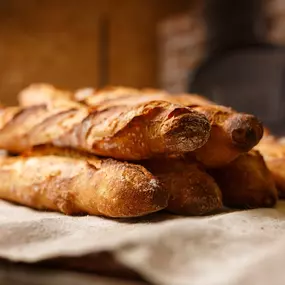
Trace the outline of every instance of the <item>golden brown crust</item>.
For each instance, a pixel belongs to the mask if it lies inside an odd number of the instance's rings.
[[[166,102],[153,101],[130,108],[122,106],[92,113],[80,124],[64,136],[54,141],[57,146],[69,146],[90,151],[100,155],[123,159],[137,160],[149,158],[159,154],[170,153],[174,153],[181,154],[195,149],[204,144],[207,140],[209,135],[210,127],[206,119],[191,110],[170,104]]]
[[[214,103],[207,99],[201,96],[194,94],[188,95],[190,94],[184,94],[172,96],[165,91],[157,89],[142,89],[140,90],[132,88],[120,87],[106,87],[108,88],[98,89],[87,88],[78,90],[74,95],[74,99],[87,105],[95,108],[100,110],[116,106],[128,105],[129,106],[137,105],[139,103],[145,103],[151,101],[157,100],[170,102],[174,104],[184,105],[189,107],[202,106],[214,105]]]
[[[211,170],[211,173],[217,182],[222,192],[224,205],[239,208],[247,208],[270,207],[274,206],[277,200],[277,192],[273,178],[264,161],[263,158],[258,151],[253,150],[248,153],[240,155],[236,160],[223,167]]]
[[[282,138],[278,139],[273,136],[269,135],[265,137],[261,140],[261,142],[254,148],[260,151],[264,158],[268,167],[272,174],[277,188],[279,193],[279,197],[285,198],[285,145],[282,141]]]
[[[49,84],[39,83],[35,84],[33,84],[22,90],[18,95],[18,99],[20,106],[25,107],[46,104],[44,105],[49,105],[50,103],[54,103],[54,101],[60,102],[64,102],[65,106],[67,102],[67,101],[73,99],[73,93],[70,92],[65,90],[59,90],[57,89],[53,86]],[[74,102],[70,104],[76,104]]]
[[[88,115],[88,112],[84,109],[73,109],[62,107],[49,108],[45,105],[39,105],[25,108],[9,107],[0,111],[0,122],[4,124],[0,126],[0,147],[14,153],[19,153],[28,149],[35,145],[39,144],[50,143],[55,138],[57,138],[64,134],[69,129],[74,127]],[[50,120],[56,120],[56,124],[50,124]],[[66,123],[62,123],[67,117],[68,119]],[[42,133],[37,131],[42,127]],[[10,118],[8,120],[4,118]]]
[[[125,88],[117,87],[100,90],[89,90],[89,94],[85,93],[84,103],[97,109],[102,110],[116,106],[133,106],[139,103],[145,103],[154,100],[161,100],[186,106],[206,116],[212,126],[210,138],[201,148],[196,150],[194,156],[201,162],[208,167],[218,167],[227,164],[236,158],[239,154],[247,152],[259,142],[263,134],[263,128],[261,122],[254,116],[246,114],[238,113],[230,108],[216,105],[209,100],[201,96],[190,94],[184,94],[172,96],[165,92],[157,90],[144,91]],[[193,158],[193,153],[189,155]]]
[[[261,153],[264,157],[266,161],[272,159],[276,159],[281,158],[279,159],[285,158],[285,144],[282,143],[282,139],[278,139],[273,136],[265,136],[255,148],[256,149],[261,152]]]
[[[267,166],[271,172],[277,188],[278,190],[279,197],[284,199],[285,197],[285,156],[284,158],[268,159],[266,161]]]
[[[268,127],[265,127],[264,125],[264,130],[263,135],[264,139],[266,137],[270,137],[271,136],[271,132]]]
[[[251,115],[234,112],[232,109],[221,106],[202,106],[194,109],[204,114],[210,122],[211,126],[211,133],[210,138],[205,145],[195,151],[196,158],[208,167],[220,167],[232,161],[242,153],[244,153],[252,149],[260,140],[263,134],[263,128],[261,123],[255,116]]]
[[[143,162],[142,164],[157,177],[164,187],[164,188],[168,190],[170,194],[170,199],[168,205],[167,210],[176,214],[187,215],[201,215],[209,213],[219,209],[222,207],[222,199],[220,189],[211,176],[207,174],[205,170],[196,162],[189,162],[173,159],[166,160],[151,160]]]
[[[109,217],[130,217],[139,216],[154,212],[166,207],[169,194],[161,185],[157,179],[144,168],[137,165],[115,161],[111,159],[102,160],[90,155],[79,154],[69,150],[56,150],[48,148],[40,149],[20,157],[9,157],[0,159],[0,198],[39,209],[45,209],[58,211],[68,214],[72,214],[85,213],[93,215],[101,215]]]
[[[147,104],[154,100],[159,100],[187,106],[203,115],[210,121],[211,127],[211,132],[209,140],[199,148],[195,150],[195,153],[190,153],[190,158],[194,157],[206,166],[211,168],[223,166],[232,161],[239,155],[248,151],[259,142],[263,134],[263,127],[256,117],[250,115],[238,113],[231,109],[221,106],[216,105],[207,99],[197,95],[184,94],[172,96],[166,92],[159,90],[139,90],[130,88],[118,87],[110,87],[99,90],[86,89],[77,91],[73,97],[80,98],[81,102],[101,112],[110,112],[110,110],[119,109],[127,106],[131,108],[139,105],[137,104]]]
[[[199,163],[194,162],[190,163],[185,161],[174,159],[157,159],[139,162],[143,166],[155,176],[164,188],[166,190],[170,193],[170,199],[166,209],[176,214],[187,215],[203,215],[221,208],[222,206],[222,202],[221,193],[213,178],[206,173]],[[32,153],[39,155],[51,155],[49,154],[72,157],[82,158],[82,154],[77,151],[73,151],[69,149],[60,149],[46,146],[44,147],[39,147]],[[91,158],[94,156],[90,154],[83,154],[85,158]],[[97,164],[96,167],[100,167]]]
[[[93,106],[97,109],[101,109],[101,105],[103,110],[104,109],[111,107],[118,106],[115,104],[113,104],[109,106],[108,103],[109,101],[113,102],[114,99],[123,100],[117,105],[121,106],[125,98],[129,99],[130,93],[134,96],[138,96],[138,98],[141,94],[142,93],[138,90],[133,88],[123,87],[114,87],[110,86],[102,89],[98,89],[86,88],[78,90],[74,93],[73,97],[74,99],[83,103],[89,106]],[[134,104],[137,105],[137,103]],[[91,100],[90,102],[88,101]]]
[[[210,127],[206,117],[188,108],[162,101],[150,101],[132,106],[119,106],[106,109],[89,111],[87,108],[60,95],[60,90],[49,97],[50,91],[46,92],[44,88],[39,88],[37,93],[38,99],[42,97],[48,111],[52,114],[43,120],[33,115],[29,107],[21,111],[30,114],[29,118],[23,117],[21,123],[11,119],[8,131],[5,124],[0,133],[0,147],[9,148],[9,143],[1,144],[1,136],[5,130],[13,134],[15,128],[20,128],[30,146],[41,143],[52,143],[61,147],[71,147],[91,152],[99,155],[131,160],[145,159],[167,153],[182,154],[202,146],[209,139]],[[22,93],[20,101],[27,106],[33,99],[29,100],[29,89]],[[33,87],[31,94],[35,93],[35,87]],[[15,151],[24,150],[17,147]],[[25,125],[28,119],[29,125]],[[67,105],[64,105],[65,100]]]

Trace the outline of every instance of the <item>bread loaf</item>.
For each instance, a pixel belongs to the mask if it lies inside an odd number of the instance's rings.
[[[222,192],[224,205],[237,208],[247,208],[270,207],[274,206],[277,201],[277,192],[273,178],[262,157],[258,151],[253,150],[248,153],[240,155],[237,159],[225,166],[216,169],[212,169],[210,173],[211,173],[217,182]]]
[[[210,137],[206,144],[196,150],[193,156],[192,152],[190,157],[194,157],[208,167],[217,167],[225,165],[236,158],[239,155],[248,151],[254,147],[260,140],[263,134],[263,126],[255,116],[236,112],[230,108],[216,105],[212,102],[200,96],[196,95],[185,94],[172,96],[165,92],[157,90],[142,90],[140,91],[128,88],[108,88],[101,90],[81,90],[74,94],[76,99],[80,98],[81,102],[100,110],[107,109],[116,106],[133,106],[139,103],[145,103],[154,100],[161,100],[186,106],[199,113],[205,115],[210,122],[211,126],[211,132]]]
[[[199,148],[208,140],[210,133],[210,125],[205,116],[188,108],[163,101],[150,101],[131,106],[116,106],[101,110],[95,109],[91,111],[87,107],[66,98],[66,92],[61,96],[60,91],[50,87],[45,89],[40,85],[34,85],[20,93],[20,102],[25,106],[35,103],[33,99],[37,93],[36,102],[45,104],[22,109],[0,129],[0,147],[19,152],[25,150],[28,146],[50,143],[62,147],[70,147],[90,152],[98,155],[127,160],[138,160],[145,159],[160,155],[171,154],[179,155]],[[26,147],[17,146],[17,141],[21,141],[25,138]],[[46,109],[41,116],[33,110]],[[10,108],[2,110],[2,116],[10,112]],[[21,129],[20,135],[15,129]],[[5,140],[1,143],[4,136]]]
[[[172,159],[149,160],[142,163],[151,173],[157,177],[157,179],[161,182],[165,189],[169,191],[170,197],[168,205],[166,209],[173,213],[183,215],[204,215],[213,212],[222,208],[222,197],[220,189],[214,180],[199,163],[182,160]]]
[[[263,133],[263,128],[261,122],[256,117],[252,115],[234,112],[233,110],[222,106],[204,106],[202,107],[197,107],[194,109],[205,115],[211,123],[211,134],[207,143],[203,146],[195,151],[196,159],[200,161],[208,167],[220,167],[232,161],[241,154],[249,151],[261,140]]]
[[[168,191],[164,189],[156,178],[142,166],[120,162],[110,159],[100,159],[93,156],[82,154],[69,150],[60,150],[46,147],[31,152],[25,156],[5,157],[0,157],[0,198],[34,208],[57,211],[67,214],[81,214],[100,215],[110,217],[129,217],[140,216],[160,210],[167,206],[169,196]]]
[[[278,139],[272,136],[267,136],[262,139],[260,143],[254,148],[259,150],[263,156],[267,165],[273,176],[280,198],[285,198],[285,145],[282,139]]]

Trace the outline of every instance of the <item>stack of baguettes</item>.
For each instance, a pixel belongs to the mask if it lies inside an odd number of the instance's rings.
[[[73,92],[63,91],[46,84],[34,84],[19,93],[19,107],[3,107],[0,111],[0,149],[6,150],[8,154],[0,157],[0,198],[34,208],[58,211],[68,214],[78,214],[83,213],[113,217],[135,217],[165,209],[173,213],[185,215],[200,215],[210,213],[224,206],[239,208],[272,207],[278,199],[275,180],[280,191],[280,178],[271,175],[259,151],[252,150],[261,140],[263,133],[262,124],[252,115],[238,113],[231,109],[217,105],[197,95],[179,95],[173,96],[163,91],[147,89],[140,90],[118,87],[107,88],[100,90],[84,89]]]

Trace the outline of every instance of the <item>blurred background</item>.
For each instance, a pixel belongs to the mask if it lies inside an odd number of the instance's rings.
[[[15,104],[17,94],[21,89],[34,82],[44,82],[53,84],[61,88],[100,87],[107,85],[118,85],[162,88],[175,93],[188,92],[197,92],[219,103],[232,106],[238,110],[253,113],[261,118],[275,133],[285,134],[285,28],[285,0],[118,0],[10,0],[0,2],[0,100],[5,104]]]

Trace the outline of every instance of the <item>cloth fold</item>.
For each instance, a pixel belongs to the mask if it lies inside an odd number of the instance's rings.
[[[88,216],[73,217],[51,212],[40,212],[24,207],[0,201],[0,257],[12,261],[31,263],[40,262],[54,258],[72,258],[88,255],[94,256],[94,263],[101,261],[95,257],[105,252],[114,257],[116,262],[140,275],[146,280],[154,284],[171,285],[239,285],[266,284],[281,285],[285,284],[285,276],[283,268],[285,263],[285,202],[281,201],[275,209],[261,209],[229,212],[207,217],[181,217],[162,212],[145,217],[136,219],[122,220]]]

